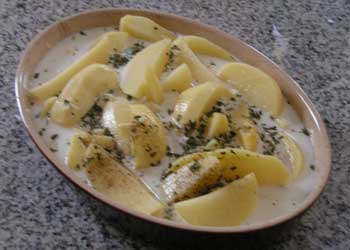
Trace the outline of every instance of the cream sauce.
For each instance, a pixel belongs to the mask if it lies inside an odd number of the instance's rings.
[[[287,122],[285,128],[281,128],[276,121],[271,119],[270,116],[264,113],[258,126],[261,130],[261,123],[271,126],[275,125],[282,131],[291,136],[298,144],[301,148],[304,155],[305,167],[301,175],[296,180],[291,182],[287,187],[259,187],[257,207],[254,212],[243,224],[257,224],[286,214],[300,206],[309,194],[319,183],[320,178],[317,170],[311,170],[310,166],[314,164],[314,156],[313,149],[310,137],[301,132],[304,126],[296,113],[289,104],[285,101],[284,110],[280,117]],[[68,37],[51,49],[45,56],[38,65],[35,72],[40,74],[37,78],[33,78],[29,83],[28,88],[35,86],[52,78],[84,54],[101,34],[114,29],[112,26],[107,28],[99,28],[88,30],[83,33],[78,33]],[[47,118],[39,117],[41,106],[36,104],[32,108],[32,112],[36,127],[49,147],[54,151],[59,160],[65,163],[71,137],[74,133],[74,128],[65,128],[59,125],[50,122]],[[133,167],[132,160],[125,164],[141,177],[143,181],[149,185],[158,196],[164,198],[163,192],[160,183],[160,177],[163,171],[168,165],[171,160],[165,156],[161,163],[155,167],[150,167],[140,171],[136,171]],[[147,104],[158,116],[162,122],[169,122],[168,109],[173,109],[175,103],[178,95],[175,91],[166,94],[164,103],[160,106],[155,104]],[[181,142],[185,141],[186,137],[171,131],[168,134],[169,146],[174,153],[182,153],[182,149]],[[215,71],[228,62],[220,59],[202,55],[199,55],[200,60],[211,69]],[[83,171],[75,171],[78,176],[89,183]],[[282,154],[277,156],[288,165],[290,165],[287,158]],[[117,70],[122,77],[123,66]],[[258,152],[262,152],[261,141],[258,146]],[[57,137],[53,139],[52,136],[57,134]],[[122,92],[118,94],[123,96]],[[131,42],[138,41],[136,39]]]

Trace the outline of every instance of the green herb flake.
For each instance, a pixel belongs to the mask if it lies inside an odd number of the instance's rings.
[[[52,140],[56,140],[58,138],[58,134],[54,134],[52,135],[51,135],[50,139]]]
[[[301,132],[307,136],[310,136],[310,133],[307,128],[304,127]]]
[[[193,173],[199,170],[201,167],[200,163],[198,161],[194,161],[194,163],[189,167],[192,173]]]

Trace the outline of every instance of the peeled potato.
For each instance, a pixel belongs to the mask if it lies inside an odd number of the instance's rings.
[[[234,181],[224,187],[205,195],[191,199],[179,202],[174,205],[177,212],[190,224],[202,226],[215,226],[220,227],[240,225],[251,213],[255,208],[257,199],[256,195],[257,187],[257,181],[254,174],[250,174],[239,180]]]
[[[172,116],[176,119],[178,123],[182,126],[186,124],[190,121],[197,122],[201,117],[203,115],[211,109],[220,98],[225,97],[230,97],[232,94],[230,90],[223,85],[219,83],[213,82],[208,82],[203,84],[195,86],[186,90],[181,93],[175,106]]]
[[[158,78],[152,69],[153,68],[147,67],[145,75],[146,74],[145,79],[146,77],[145,88],[145,95],[149,101],[159,104],[164,100],[164,96],[162,88],[159,82]]]
[[[284,185],[288,184],[290,175],[286,166],[277,158],[273,156],[259,154],[247,150],[234,148],[227,148],[206,152],[202,152],[190,154],[179,158],[173,162],[169,172],[174,172],[186,164],[192,161],[201,159],[210,156],[216,156],[220,162],[220,166],[222,167],[222,174],[225,179],[232,180],[236,179],[238,177],[242,177],[250,173],[254,173],[260,185]]]
[[[41,115],[42,117],[48,115],[49,112],[55,102],[56,102],[57,98],[58,97],[54,96],[52,97],[51,97],[44,101],[43,107],[41,111]]]
[[[126,137],[129,135],[131,123],[133,119],[132,111],[129,104],[126,100],[121,98],[117,98],[114,102],[109,102],[105,105],[103,113],[102,120],[103,125],[107,128],[115,135],[119,137]]]
[[[67,165],[72,169],[80,169],[80,166],[81,168],[83,164],[83,160],[85,155],[86,147],[82,140],[79,136],[79,134],[77,134],[73,136],[70,142],[70,144],[67,156]]]
[[[188,163],[177,171],[171,174],[164,179],[162,183],[162,187],[169,201],[177,201],[190,198],[197,196],[206,189],[211,186],[215,185],[218,181],[220,177],[218,173],[220,163],[216,157],[212,156],[207,157],[196,161],[192,161]]]
[[[214,112],[210,118],[209,117],[206,133],[207,138],[212,138],[220,135],[225,134],[229,131],[229,123],[227,118],[226,115],[222,114],[223,113]]]
[[[90,109],[100,95],[109,90],[114,88],[117,84],[117,76],[114,70],[106,65],[98,64],[92,64],[82,70],[71,79],[65,87],[52,107],[50,112],[51,118],[54,122],[67,126],[76,124]]]
[[[241,143],[245,149],[255,152],[257,147],[258,141],[259,139],[258,130],[256,126],[253,121],[249,118],[249,114],[248,109],[246,105],[243,105],[237,109],[233,112],[232,111],[232,116],[235,126],[235,130]]]
[[[136,98],[140,98],[146,95],[146,91],[150,84],[147,70],[150,67],[158,78],[163,71],[165,66],[168,61],[168,56],[167,54],[170,48],[170,39],[165,39],[150,45],[135,55],[131,61],[125,66],[124,72],[121,76],[121,81],[120,86],[123,92]]]
[[[283,134],[283,141],[285,145],[290,158],[292,168],[292,172],[293,178],[297,178],[300,175],[304,168],[304,156],[299,146],[291,137],[286,134]]]
[[[218,74],[221,79],[229,82],[252,104],[263,109],[268,112],[272,115],[276,117],[282,112],[283,108],[283,98],[282,93],[277,83],[268,75],[259,69],[244,63],[232,63],[224,65],[219,71]]]
[[[172,40],[176,38],[175,34],[172,32],[159,25],[150,19],[145,17],[139,16],[127,15],[120,19],[120,30],[127,32],[133,36],[142,39],[153,42],[161,40],[167,38]]]
[[[29,91],[30,95],[39,100],[44,100],[59,93],[67,84],[72,77],[84,68],[91,64],[98,63],[104,64],[108,62],[109,56],[112,51],[120,51],[124,49],[126,45],[129,38],[128,33],[122,32],[112,31],[114,32],[109,32],[103,35],[89,51],[83,56],[62,72],[58,74],[55,78],[34,88]]]
[[[150,192],[138,179],[135,175],[116,161],[101,147],[96,144],[91,144],[87,149],[85,161],[86,174],[92,186],[98,191],[110,199],[136,211],[148,214],[151,214],[163,208],[163,204],[153,196]]]
[[[216,76],[214,72],[213,72],[203,64],[189,47],[186,42],[183,38],[177,38],[173,43],[173,48],[175,45],[178,49],[175,53],[176,57],[178,57],[181,63],[186,63],[190,70],[192,74],[193,79],[194,79],[199,83],[203,83],[208,81],[221,82],[219,78]]]
[[[175,90],[179,92],[181,92],[191,87],[192,77],[191,71],[190,70],[186,64],[182,64],[179,66],[170,73],[162,83],[161,85],[164,91],[170,91]]]
[[[187,36],[184,36],[183,38],[189,47],[193,52],[211,56],[221,58],[225,60],[232,61],[232,57],[229,52],[228,52],[219,46],[202,37],[191,35]]]
[[[163,125],[160,120],[156,117],[154,113],[144,105],[140,104],[132,104],[130,106],[132,113],[134,116],[134,124],[131,130],[131,135],[133,139],[133,154],[135,158],[135,164],[136,168],[142,168],[157,164],[162,160],[166,153],[167,139]]]

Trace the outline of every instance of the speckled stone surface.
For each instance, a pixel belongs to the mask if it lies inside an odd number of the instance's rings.
[[[66,181],[44,158],[34,146],[23,127],[18,114],[14,93],[14,82],[15,72],[20,55],[26,45],[41,29],[63,17],[85,10],[106,7],[127,7],[153,9],[177,14],[192,18],[214,26],[240,38],[260,50],[280,65],[296,79],[314,102],[327,124],[333,150],[333,167],[329,183],[318,201],[302,216],[278,233],[284,237],[276,241],[273,236],[257,240],[248,246],[259,249],[350,249],[350,72],[350,2],[346,0],[328,1],[297,1],[293,0],[281,1],[183,1],[179,0],[169,1],[109,1],[105,0],[93,1],[49,1],[0,1],[0,198],[0,249],[157,249],[162,248],[137,238],[132,238],[122,230],[116,229],[113,223],[99,215],[94,204],[88,196],[76,191]],[[233,249],[236,243],[232,242],[228,249]]]

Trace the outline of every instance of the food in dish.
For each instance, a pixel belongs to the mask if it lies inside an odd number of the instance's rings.
[[[33,103],[32,112],[39,134],[43,136],[51,150],[76,174],[109,199],[136,211],[183,223],[206,226],[224,227],[259,223],[284,214],[302,202],[311,190],[315,178],[312,168],[305,166],[313,166],[313,154],[310,134],[282,93],[276,81],[260,69],[244,63],[224,49],[203,37],[177,34],[144,17],[127,15],[120,20],[120,31],[112,31],[113,26],[84,31],[69,37],[50,51],[38,66],[37,71],[41,73],[32,79],[28,94]],[[54,55],[61,54],[60,58]]]

